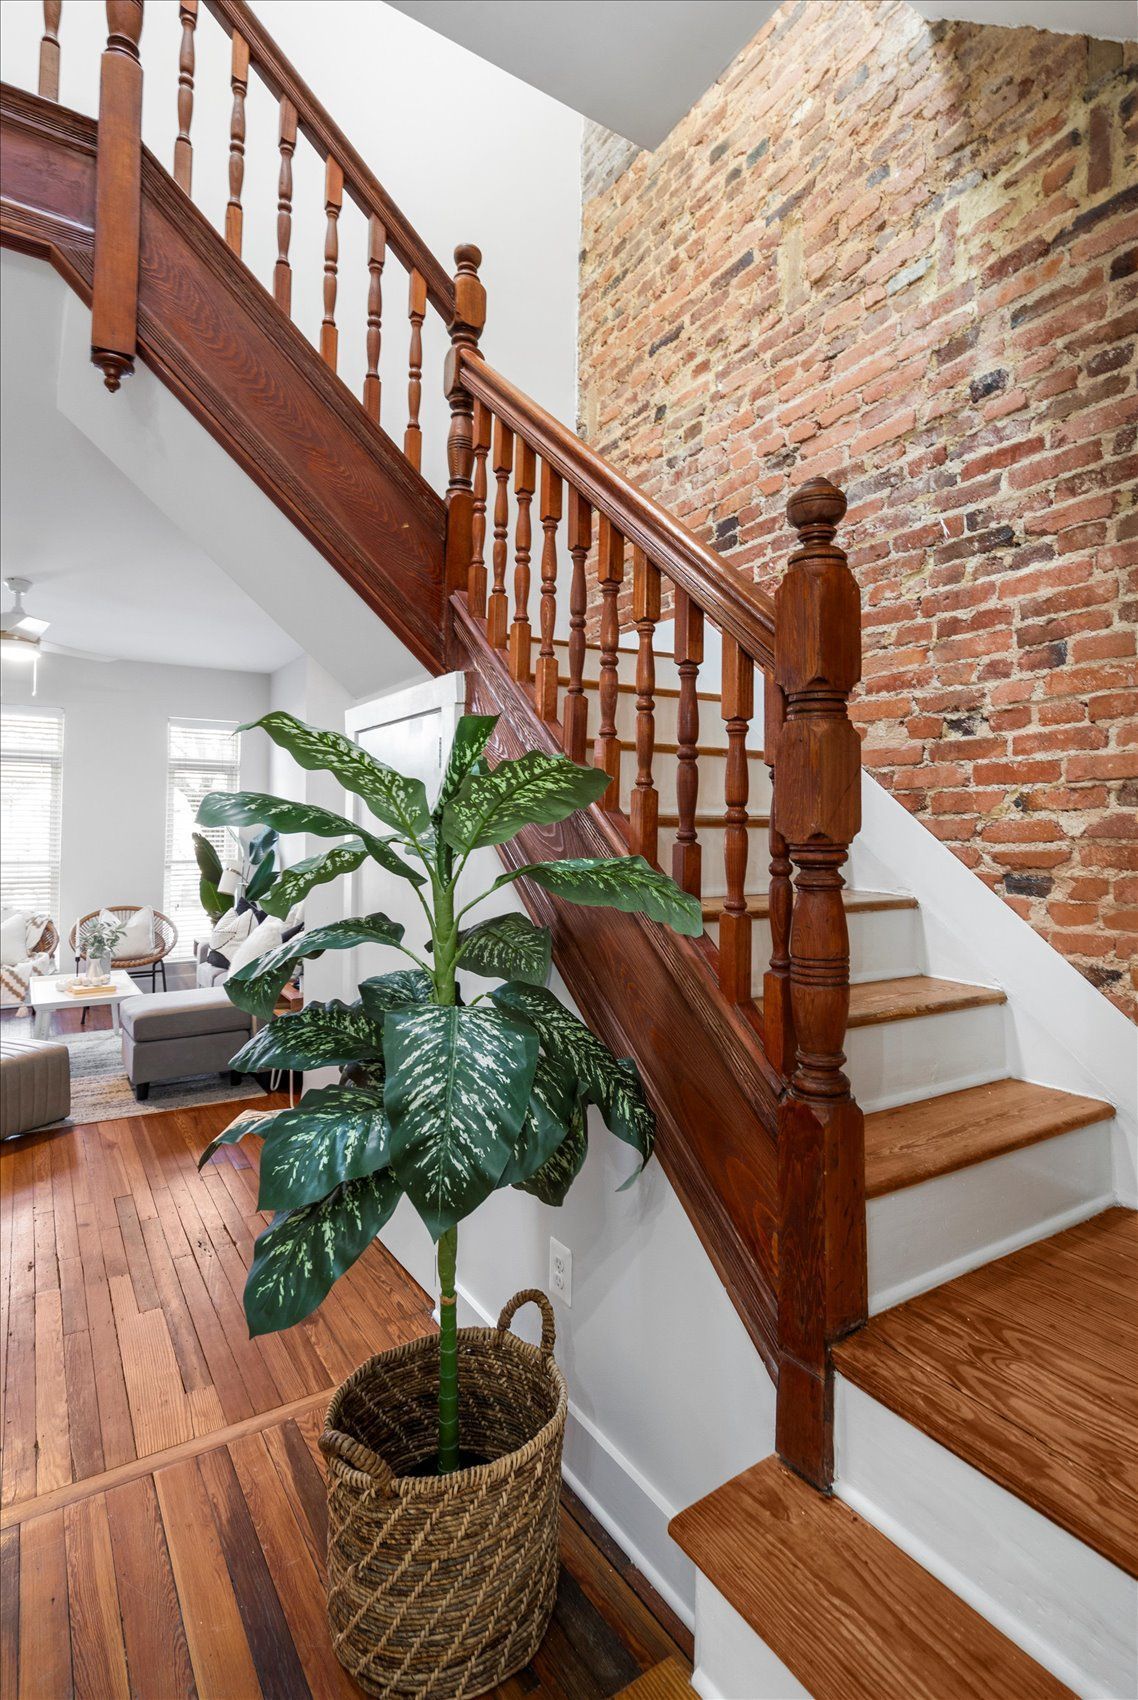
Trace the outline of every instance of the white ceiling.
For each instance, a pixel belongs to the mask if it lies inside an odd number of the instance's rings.
[[[300,646],[207,555],[180,530],[56,408],[57,362],[67,285],[50,267],[4,250],[0,258],[0,351],[4,378],[0,414],[0,576],[24,576],[34,583],[26,599],[29,612],[51,622],[46,641],[113,658],[271,673],[301,653]],[[92,367],[89,381],[100,382]]]
[[[655,149],[777,8],[776,0],[524,0],[389,0],[397,9],[642,147]],[[926,19],[953,18],[1006,27],[1028,25],[1043,29],[1118,39],[1138,37],[1137,0],[909,0]]]

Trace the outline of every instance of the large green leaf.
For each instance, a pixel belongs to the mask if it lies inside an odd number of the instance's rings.
[[[655,1118],[647,1101],[634,1062],[615,1058],[601,1040],[548,989],[513,982],[494,991],[490,997],[497,1006],[531,1023],[537,1029],[543,1049],[575,1072],[582,1097],[597,1105],[610,1131],[640,1152],[643,1167],[650,1157],[654,1141]]]
[[[198,1159],[197,1166],[199,1171],[221,1146],[236,1143],[249,1134],[264,1135],[268,1126],[280,1112],[248,1110],[241,1113],[208,1143]]]
[[[233,1060],[232,1067],[248,1074],[274,1069],[301,1070],[382,1058],[383,1044],[381,1032],[359,1005],[346,1005],[337,999],[326,1003],[312,1003],[299,1011],[276,1018],[254,1035]]]
[[[458,721],[441,787],[432,816],[436,820],[441,817],[442,811],[481,759],[487,742],[497,723],[498,715],[464,715]]]
[[[197,866],[202,877],[215,887],[222,877],[223,867],[215,847],[203,834],[196,832],[192,834]]]
[[[492,918],[459,933],[460,966],[482,976],[521,980],[540,986],[548,979],[551,959],[551,935],[547,928],[537,926],[525,916],[515,913]]]
[[[234,905],[234,898],[232,894],[220,893],[212,883],[202,876],[199,882],[199,900],[202,908],[213,924]]]
[[[252,792],[211,792],[206,795],[199,806],[197,820],[206,826],[255,824],[262,821],[268,821],[281,832],[310,834],[321,837],[355,837],[365,844],[369,853],[387,870],[418,885],[423,884],[423,876],[406,864],[393,850],[391,838],[380,838],[357,827],[345,818],[315,805],[301,804],[267,794]]]
[[[327,949],[346,949],[365,943],[398,944],[403,937],[404,927],[380,912],[365,917],[335,922],[303,933],[238,969],[226,979],[225,988],[231,1002],[262,1019],[272,1016],[278,996],[299,962],[322,955]]]
[[[639,856],[618,856],[610,858],[582,858],[531,864],[505,874],[495,882],[495,889],[525,876],[561,898],[582,905],[609,907],[631,913],[642,913],[684,935],[698,938],[704,930],[700,900],[683,891],[675,882]]]
[[[296,1106],[276,1112],[267,1128],[260,1161],[259,1210],[293,1209],[323,1199],[336,1186],[386,1167],[389,1160],[389,1127],[380,1092],[350,1086],[334,1085],[307,1091]]]
[[[561,1206],[570,1187],[583,1165],[588,1151],[586,1116],[584,1106],[578,1106],[568,1134],[542,1166],[527,1178],[513,1183],[517,1188],[536,1197],[548,1205]]]
[[[359,745],[341,734],[312,726],[283,711],[272,711],[244,729],[261,728],[305,769],[329,772],[347,789],[361,797],[375,817],[411,837],[430,826],[430,813],[423,781],[405,776],[373,759]]]
[[[410,968],[371,977],[359,983],[360,1000],[365,1011],[373,1021],[380,1025],[389,1010],[428,1001],[433,996],[434,984],[430,975],[420,968]]]
[[[269,849],[257,863],[245,889],[245,897],[251,903],[258,903],[272,883],[275,870],[275,849]]]
[[[313,1312],[335,1282],[369,1246],[398,1203],[401,1189],[387,1169],[344,1183],[324,1199],[281,1214],[258,1236],[244,1294],[245,1311],[251,1337],[293,1326]]]
[[[271,889],[260,899],[260,906],[268,913],[281,919],[315,887],[358,868],[368,855],[368,850],[360,838],[354,838],[323,853],[302,860],[282,872]]]
[[[544,1164],[570,1132],[578,1106],[577,1081],[572,1069],[542,1050],[538,1056],[530,1099],[523,1124],[512,1154],[499,1180],[499,1186],[515,1185],[529,1178]]]
[[[459,851],[505,842],[527,825],[554,823],[597,800],[610,784],[610,778],[598,768],[579,766],[562,755],[532,752],[518,759],[502,761],[488,774],[469,774],[444,810],[441,830],[446,841]]]
[[[387,1013],[384,1021],[383,1046],[387,1069],[384,1099],[391,1127],[392,1170],[436,1239],[470,1212],[494,1190],[516,1144],[530,1096],[538,1050],[537,1033],[527,1023],[489,1007],[445,1007],[429,1004]]]

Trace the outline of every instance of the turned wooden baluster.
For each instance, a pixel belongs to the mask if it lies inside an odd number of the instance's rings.
[[[404,454],[417,470],[421,468],[422,436],[420,425],[423,350],[422,327],[426,315],[427,295],[426,281],[418,271],[413,269],[409,275],[409,303],[408,310],[411,328],[409,355],[408,400],[409,419],[404,436]]]
[[[142,72],[139,49],[143,18],[142,0],[107,0],[108,42],[101,59],[92,307],[92,362],[102,369],[107,389],[117,391],[123,376],[133,372],[137,338],[137,307],[140,233]]]
[[[325,193],[326,229],[324,251],[323,299],[324,311],[321,328],[320,352],[322,357],[334,372],[338,368],[338,332],[335,321],[335,313],[338,289],[339,220],[343,198],[343,170],[331,156],[326,160]]]
[[[587,598],[586,561],[592,543],[592,510],[582,495],[570,484],[567,523],[569,552],[573,563],[569,601],[568,684],[563,720],[563,748],[572,760],[583,764],[586,760],[588,703],[583,684]]]
[[[469,611],[478,618],[486,617],[487,577],[485,557],[487,498],[487,462],[491,441],[492,422],[490,414],[482,402],[475,401],[473,421],[473,453],[474,457],[472,522],[471,527],[471,556],[467,587]]]
[[[366,371],[363,390],[363,404],[370,417],[378,424],[380,420],[382,386],[380,372],[382,301],[382,277],[386,252],[386,229],[377,215],[370,215],[368,229],[368,273],[366,352]]]
[[[725,818],[724,849],[726,896],[719,924],[720,987],[726,997],[737,1003],[751,999],[751,918],[747,912],[746,881],[749,844],[747,803],[749,792],[749,773],[746,740],[753,709],[753,661],[733,639],[723,636],[722,709],[729,741],[725,767]]]
[[[291,315],[291,289],[292,275],[289,257],[292,228],[293,162],[297,138],[297,109],[287,97],[282,97],[279,104],[279,145],[280,161],[278,183],[277,237],[278,253],[274,268],[273,287],[275,300],[285,313]]]
[[[38,72],[38,93],[42,98],[57,102],[59,98],[60,54],[59,30],[63,0],[44,0],[43,9],[44,29],[40,45]]]
[[[624,537],[603,513],[600,518],[598,546],[598,582],[602,599],[600,618],[599,728],[594,744],[594,764],[610,776],[612,783],[600,800],[600,806],[610,812],[620,810],[620,747],[616,729],[618,694],[618,655],[620,631],[618,599],[623,576]]]
[[[699,712],[698,674],[704,651],[704,619],[702,611],[682,590],[675,591],[675,654],[680,680],[677,720],[677,740],[678,748],[676,782],[678,829],[673,851],[672,877],[687,892],[698,897],[701,893],[701,850],[696,829],[699,778],[698,767]]]
[[[528,681],[531,673],[530,655],[531,629],[528,609],[531,579],[530,566],[532,534],[531,505],[536,485],[536,458],[534,450],[519,436],[515,461],[514,486],[517,508],[515,535],[514,612],[509,637],[509,654],[512,677],[520,681]]]
[[[446,579],[448,594],[467,589],[472,550],[473,504],[473,398],[462,383],[462,362],[478,355],[478,342],[486,319],[486,292],[477,275],[482,253],[475,245],[463,244],[455,249],[456,274],[454,280],[455,312],[449,327],[451,346],[445,363],[444,387],[451,413],[447,445],[449,479],[447,488]]]
[[[763,988],[763,1031],[765,1048],[772,1065],[786,1079],[793,1072],[795,1057],[793,1021],[790,991],[790,934],[793,898],[791,879],[792,868],[785,841],[774,822],[773,804],[768,835],[770,853],[768,904],[771,951]],[[764,674],[764,756],[773,789],[776,782],[778,735],[785,718],[785,702],[781,688],[770,674]]]
[[[540,516],[543,532],[543,544],[541,566],[541,593],[539,609],[540,645],[535,671],[535,703],[539,717],[550,722],[558,719],[558,664],[554,644],[556,613],[557,550],[556,535],[562,515],[562,480],[544,460],[541,469]]]
[[[655,662],[652,639],[661,608],[661,579],[659,570],[637,546],[633,549],[633,617],[639,637],[636,679],[636,736],[637,776],[630,806],[630,840],[632,852],[656,864],[658,853],[658,796],[652,775],[655,734]]]
[[[487,613],[487,641],[493,647],[502,649],[506,647],[509,615],[506,587],[506,573],[508,553],[509,481],[513,465],[513,432],[499,419],[495,419],[493,438],[493,466],[496,482],[493,524],[492,565],[492,584]]]
[[[191,193],[192,177],[192,144],[190,134],[194,102],[195,70],[195,36],[199,0],[180,0],[179,13],[182,29],[178,66],[177,114],[178,132],[174,147],[174,179],[187,195]]]
[[[796,872],[790,951],[790,987],[797,1062],[779,1117],[780,1228],[778,1446],[783,1457],[819,1486],[828,1485],[833,1466],[827,1417],[832,1396],[826,1346],[864,1320],[867,1307],[863,1119],[845,1076],[843,1047],[849,1008],[849,957],[841,868],[860,823],[860,744],[848,714],[848,696],[860,676],[860,603],[858,586],[833,535],[846,507],[844,495],[825,479],[812,479],[791,497],[787,511],[800,539],[776,596],[775,678],[785,697],[786,717],[777,734],[773,814]]]
[[[246,100],[250,57],[248,44],[240,34],[234,31],[231,42],[231,85],[233,100],[230,126],[229,193],[225,223],[225,240],[234,253],[240,255],[242,250],[243,220],[242,199],[246,130]]]

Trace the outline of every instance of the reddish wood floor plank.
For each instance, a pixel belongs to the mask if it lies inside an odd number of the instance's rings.
[[[124,1602],[123,1625],[129,1669],[137,1696],[166,1693],[194,1700],[196,1689],[157,1496],[152,1478],[144,1477],[111,1490],[105,1495],[120,1599]]]
[[[59,1510],[25,1524],[21,1530],[19,1616],[19,1700],[67,1700],[72,1694],[72,1676],[64,1518]]]
[[[67,1508],[64,1518],[66,1540],[69,1614],[75,1687],[79,1696],[98,1696],[100,1700],[130,1700],[119,1600],[105,1497],[95,1493]]]

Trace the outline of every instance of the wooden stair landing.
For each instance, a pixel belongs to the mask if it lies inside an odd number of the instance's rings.
[[[1138,1578],[1138,1334],[1134,1327],[1138,1289],[1138,1213],[1116,1208],[919,1296],[871,1320],[863,1331],[835,1348],[835,1364],[850,1381],[1127,1572]]]
[[[1031,1700],[1056,1700],[1072,1692],[845,1504],[818,1494],[772,1456],[728,1482],[672,1520],[670,1532],[692,1561],[817,1700]]]

